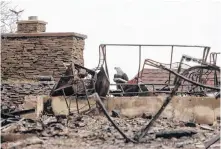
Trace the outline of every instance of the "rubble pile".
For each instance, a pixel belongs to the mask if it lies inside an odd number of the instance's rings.
[[[2,129],[3,137],[3,141],[9,141],[7,142],[3,142],[2,146],[6,146],[15,147],[21,146],[28,149],[35,148],[126,148],[195,148],[204,148],[204,142],[208,140],[218,134],[219,134],[220,124],[217,123],[212,126],[206,125],[200,125],[193,123],[191,123],[196,125],[189,125],[187,123],[178,121],[173,121],[165,118],[157,119],[154,125],[150,130],[146,136],[142,139],[141,143],[125,143],[124,139],[111,124],[106,118],[102,116],[77,115],[71,115],[68,124],[67,128],[66,121],[67,119],[63,117],[53,117],[45,116],[39,121],[35,121],[24,119],[14,124],[13,129],[6,128]],[[127,135],[131,137],[135,135],[148,121],[148,119],[140,117],[134,118],[133,119],[112,117],[112,118],[117,124]],[[25,140],[30,141],[30,135],[35,140],[28,144],[23,141],[18,139],[15,141],[4,140],[4,136],[6,140],[8,136],[4,133],[10,130],[10,133],[18,134],[29,135]],[[219,148],[219,142],[212,145],[211,149]],[[179,132],[195,132],[190,135],[183,134]],[[167,131],[167,135],[158,135],[163,133]],[[169,138],[168,135],[172,135]]]
[[[25,96],[33,95],[48,95],[53,87],[55,83],[54,81],[40,81],[36,82],[29,82],[31,83],[23,82],[14,83],[6,82],[2,82],[1,87],[1,103],[6,106],[11,107],[13,110],[13,107],[23,103]]]

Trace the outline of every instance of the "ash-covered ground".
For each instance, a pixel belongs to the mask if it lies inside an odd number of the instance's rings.
[[[170,149],[175,148],[184,148],[188,149],[195,148],[205,148],[204,143],[208,140],[220,133],[220,124],[215,122],[212,126],[206,125],[201,125],[190,123],[188,127],[186,123],[164,118],[160,118],[156,120],[154,124],[148,132],[148,134],[142,139],[142,143],[125,143],[125,140],[114,127],[110,123],[105,116],[95,116],[83,115],[79,116],[74,116],[70,116],[69,127],[66,127],[65,124],[66,123],[64,119],[57,119],[54,117],[46,117],[40,122],[23,122],[17,126],[16,132],[14,129],[14,134],[19,134],[30,135],[30,137],[27,137],[20,140],[4,142],[2,145],[2,148],[10,148],[41,149],[71,149],[75,148],[79,149],[83,149],[85,148],[90,149],[96,148],[111,149],[124,148],[122,149],[136,148],[143,149],[150,148],[157,149],[166,148]],[[143,117],[139,117],[131,119],[127,118],[111,117],[114,121],[120,128],[124,132],[132,139],[136,133],[148,123],[150,119]],[[169,138],[156,137],[156,133],[164,131],[169,131],[171,130],[189,130],[196,133],[190,136],[185,136],[178,138],[175,137]],[[220,142],[218,141],[209,148],[217,149],[220,148]],[[36,124],[38,123],[43,123],[44,126]],[[34,128],[38,126],[38,129]]]

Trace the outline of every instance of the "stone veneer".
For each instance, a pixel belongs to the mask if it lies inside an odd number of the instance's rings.
[[[46,26],[47,22],[42,21],[38,20],[38,17],[36,16],[31,16],[27,19],[29,20],[21,20],[17,22],[17,33],[29,33],[44,32],[46,31]]]
[[[33,20],[35,21],[21,21],[17,22],[17,33],[30,33],[41,32],[45,32],[46,30],[46,25],[47,23],[43,21]]]
[[[32,96],[43,95],[49,95],[49,94],[55,83],[54,81],[39,81],[37,82],[2,82],[1,85],[1,103],[4,105],[12,106],[16,106],[20,104],[23,104],[25,97],[32,95]]]
[[[53,76],[56,81],[65,70],[63,63],[73,62],[84,66],[83,53],[85,41],[86,36],[84,35],[71,32],[63,32],[55,33],[41,32],[46,29],[40,29],[42,24],[37,24],[38,27],[36,27],[36,23],[33,28],[32,28],[33,22],[40,22],[35,20],[30,20],[26,21],[20,21],[20,26],[18,24],[18,33],[1,34],[1,71],[2,79],[7,80],[7,79],[20,80],[28,80],[33,79],[40,75],[48,75]],[[30,28],[34,29],[35,32],[31,31],[31,33],[26,33],[27,29],[20,27],[22,26],[27,26]]]
[[[37,20],[37,17],[29,17],[29,20],[23,21],[18,21],[17,33],[9,33],[1,35],[1,75],[2,79],[1,88],[1,98],[2,104],[11,107],[18,106],[24,102],[24,100],[27,96],[48,95],[53,87],[55,83],[54,81],[36,81],[37,76],[52,76],[56,82],[65,71],[65,67],[63,63],[73,62],[84,66],[83,53],[86,36],[84,35],[72,32],[58,32],[50,33],[46,32],[46,22]]]

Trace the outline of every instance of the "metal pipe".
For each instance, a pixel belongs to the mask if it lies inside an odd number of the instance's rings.
[[[202,59],[204,63],[206,63],[207,55],[208,57],[208,52],[206,52],[210,49],[206,47],[205,46],[203,53],[203,58]],[[200,70],[199,81],[201,84],[202,80],[202,76],[203,70]],[[203,63],[200,64],[203,65]]]
[[[156,120],[161,114],[169,103],[174,95],[176,94],[176,92],[180,85],[180,79],[179,77],[176,83],[175,87],[172,91],[170,95],[167,97],[166,98],[163,104],[156,114],[155,114],[148,124],[146,126],[144,129],[142,129],[140,133],[134,137],[134,141],[135,140],[139,142],[141,138],[143,138],[145,136],[149,129],[153,124]]]
[[[137,84],[139,83],[140,74],[140,70],[141,60],[141,46],[139,46],[139,66],[138,71]]]
[[[145,59],[141,72],[141,81],[143,76],[142,73],[143,75],[143,73],[146,60]]]
[[[170,69],[171,69],[173,57],[173,47],[172,45],[171,51],[170,64]],[[170,72],[169,75],[169,83],[170,85],[171,74]]]
[[[88,103],[89,109],[91,109],[90,102],[89,102],[87,90],[85,84],[84,80],[81,79],[81,81],[83,85],[85,92],[86,98]]]
[[[177,73],[180,73],[183,61],[184,61],[184,57],[183,55],[180,61],[179,66],[177,70]],[[178,76],[175,76],[173,84],[175,85],[176,82],[178,78],[176,77]]]
[[[78,96],[76,96],[76,104],[78,115],[80,113],[78,103]]]
[[[125,137],[126,142],[132,142],[136,143],[136,141],[126,136],[127,135],[123,133],[120,129],[114,122],[110,117],[107,110],[106,109],[101,100],[98,94],[96,93],[95,92],[93,96],[97,99],[97,101],[102,110],[107,118],[118,132],[123,136],[124,139]]]
[[[170,46],[179,47],[193,47],[204,48],[209,46],[205,46],[191,45],[168,45],[164,44],[166,45],[162,45],[148,44],[101,44],[99,45],[113,46],[157,46],[162,47],[162,46],[166,47]]]
[[[194,81],[190,80],[182,75],[179,74],[167,68],[163,67],[161,68],[171,72],[172,73],[178,77],[179,77],[186,81],[198,86],[201,87],[210,89],[220,91],[220,88],[218,87],[213,87],[199,83]]]
[[[205,47],[203,51],[203,55],[202,60],[205,62],[204,60],[205,58],[206,51],[207,47]]]
[[[104,59],[105,64],[105,68],[107,75],[109,82],[110,80],[109,79],[109,75],[107,63],[106,52],[106,44],[103,49]]]
[[[173,84],[154,84],[144,83],[140,83],[140,85],[149,85],[154,86],[155,85],[155,86],[160,85],[163,86],[161,85],[170,86],[175,86]],[[109,84],[113,86],[120,85],[127,86],[125,85],[132,86],[137,86],[137,84],[133,84],[123,83],[118,83],[114,84]],[[183,86],[188,86],[190,85],[185,84],[180,85]]]
[[[206,63],[207,59],[207,58],[209,54],[209,52],[211,48],[209,47],[207,47],[206,56],[205,54],[205,59],[204,59]]]
[[[144,91],[141,93],[164,93],[169,94],[172,92],[170,91]],[[119,93],[108,93],[112,95],[126,94],[124,95],[129,94],[138,94],[142,92],[122,92],[124,93],[121,92]],[[196,92],[182,91],[178,91],[175,93],[179,93],[192,94],[199,94],[203,92]]]
[[[70,112],[68,103],[66,97],[66,95],[63,88],[62,90],[63,94],[67,108],[68,108],[68,115],[70,114],[69,111]],[[69,100],[70,100],[70,99],[69,98]]]
[[[212,138],[208,141],[205,143],[205,149],[207,149],[212,145],[218,141],[220,140],[220,134],[216,135],[216,136]]]

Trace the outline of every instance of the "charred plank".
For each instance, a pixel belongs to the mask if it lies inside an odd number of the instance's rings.
[[[173,130],[169,131],[165,131],[156,133],[156,138],[162,137],[163,138],[173,138],[171,137],[179,138],[185,136],[191,136],[197,133],[196,131],[192,130]]]

